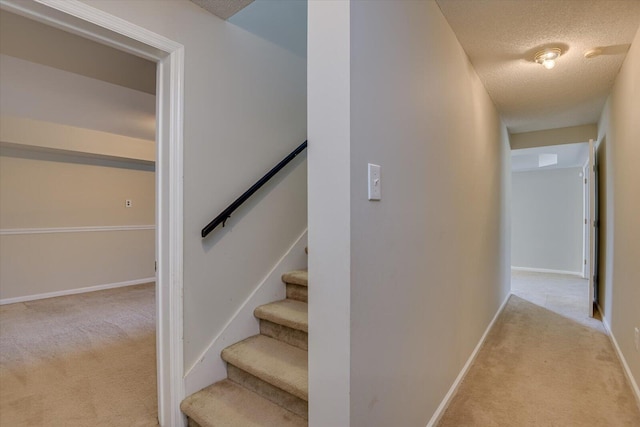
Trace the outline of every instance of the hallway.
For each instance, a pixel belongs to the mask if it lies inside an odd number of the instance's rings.
[[[438,426],[640,426],[640,411],[610,340],[600,320],[589,318],[586,314],[587,286],[585,280],[572,276],[549,274],[514,272],[512,276],[512,296],[489,334],[474,363],[458,390]]]

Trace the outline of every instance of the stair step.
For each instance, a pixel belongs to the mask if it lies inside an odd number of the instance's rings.
[[[303,331],[294,329],[262,319],[260,319],[260,334],[273,338],[306,351],[308,350],[308,333]]]
[[[222,350],[222,359],[240,369],[303,400],[308,401],[308,368],[307,351],[263,335],[255,335]]]
[[[308,419],[308,402],[264,381],[245,371],[231,364],[227,364],[227,371],[228,379],[240,385],[285,409],[305,419]]]
[[[181,404],[181,409],[189,418],[189,425],[199,427],[307,427],[308,424],[306,420],[279,406],[263,398],[257,394],[229,380],[225,379],[206,388],[186,398]]]
[[[308,287],[304,286],[286,283],[286,295],[287,299],[297,300],[301,302],[308,302]]]
[[[260,306],[254,310],[254,314],[260,321],[260,334],[276,339],[305,350],[308,350],[308,326],[307,303],[291,299],[288,299]]]
[[[297,330],[308,332],[308,316],[307,312],[308,304],[303,302],[289,299],[283,300],[263,305],[258,307],[254,310],[254,314],[257,318],[262,319]]]
[[[308,302],[308,274],[307,270],[296,270],[283,274],[282,279],[286,284],[286,298],[304,302]]]
[[[288,284],[293,284],[303,286],[308,286],[308,272],[305,268],[304,270],[294,270],[286,273],[282,275],[282,281]]]

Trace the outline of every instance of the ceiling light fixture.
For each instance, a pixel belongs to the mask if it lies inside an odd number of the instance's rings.
[[[548,48],[541,51],[537,52],[534,58],[536,63],[543,65],[547,69],[551,69],[555,67],[556,63],[555,61],[559,58],[562,53],[561,48]]]

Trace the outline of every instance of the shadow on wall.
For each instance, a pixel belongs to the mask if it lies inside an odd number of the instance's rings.
[[[228,22],[286,49],[299,56],[306,58],[307,38],[307,1],[275,0],[257,0],[230,18]]]

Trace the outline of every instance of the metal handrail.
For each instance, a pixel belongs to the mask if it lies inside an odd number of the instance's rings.
[[[259,180],[232,203],[202,229],[201,234],[202,238],[204,238],[220,224],[224,227],[227,220],[236,209],[241,205],[285,166],[306,148],[307,148],[307,142],[306,140],[286,157],[281,161]]]

